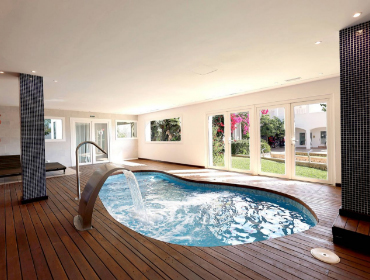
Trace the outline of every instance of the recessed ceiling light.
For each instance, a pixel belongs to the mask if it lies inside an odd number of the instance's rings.
[[[36,73],[36,71],[34,70],[30,71],[33,73]]]
[[[4,74],[4,72],[2,71],[0,71],[0,74]]]
[[[59,81],[56,80],[53,80],[55,83]]]
[[[318,41],[314,43],[317,45],[323,43],[321,42],[323,41]]]
[[[357,18],[358,17],[363,13],[360,12],[358,12],[354,14],[353,17]]]

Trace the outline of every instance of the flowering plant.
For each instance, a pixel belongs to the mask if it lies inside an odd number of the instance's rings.
[[[249,131],[250,124],[249,121],[249,114],[244,114],[238,113],[240,114],[232,114],[230,115],[231,123],[231,133],[233,133],[239,123],[242,125],[243,130],[243,134],[246,135]]]

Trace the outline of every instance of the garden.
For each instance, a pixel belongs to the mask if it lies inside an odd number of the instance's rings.
[[[260,148],[261,158],[261,171],[266,173],[285,174],[285,147],[284,135],[285,137],[284,121],[275,116],[271,117],[268,110],[261,110],[260,120],[261,144]],[[231,131],[231,168],[242,170],[250,170],[250,140],[249,129],[250,125],[248,112],[241,112],[230,115]],[[223,115],[216,115],[212,117],[212,148],[213,166],[224,167],[225,163],[224,157],[225,153],[225,124]],[[327,171],[312,167],[296,165],[295,169],[296,176],[303,177],[321,179],[327,179]],[[279,160],[271,157],[272,148],[278,148],[283,159]]]

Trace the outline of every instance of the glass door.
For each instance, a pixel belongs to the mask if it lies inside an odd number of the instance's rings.
[[[83,145],[79,148],[78,156],[79,164],[83,165],[86,164],[93,164],[100,163],[109,162],[109,158],[110,124],[110,120],[97,119],[95,120],[80,118],[71,118],[71,150],[72,166],[76,166],[75,151],[77,146],[81,143],[85,141],[92,141],[96,143],[105,150],[108,154],[105,154],[91,144],[87,144]]]
[[[237,171],[251,171],[250,150],[250,110],[242,110],[244,111],[233,112],[229,112],[230,124],[229,150],[230,159],[229,160],[229,169]]]
[[[327,132],[328,128],[327,109],[327,101],[319,102],[312,102],[296,103],[291,105],[291,109],[293,116],[293,134],[294,158],[293,156],[294,165],[293,178],[302,180],[317,181],[328,181],[328,151]]]
[[[260,147],[258,165],[259,163],[259,173],[261,174],[279,177],[287,177],[286,158],[285,140],[286,136],[286,129],[285,125],[286,111],[285,106],[280,106],[282,107],[258,108],[257,113],[259,120],[259,137]]]
[[[208,127],[208,167],[213,168],[226,169],[227,165],[225,156],[226,152],[225,139],[225,114],[218,114],[214,115],[210,115],[207,117]]]
[[[93,130],[94,142],[98,144],[103,150],[107,152],[107,154],[105,154],[98,149],[98,148],[94,147],[94,154],[93,161],[94,163],[98,163],[109,162],[108,145],[109,140],[108,129],[108,122],[95,122],[94,120],[93,125]]]
[[[75,146],[72,151],[75,151],[76,147],[81,143],[85,141],[90,141],[91,139],[91,122],[87,122],[77,121],[79,122],[75,122]],[[78,155],[78,159],[80,164],[91,164],[92,162],[92,152],[91,145],[84,145],[79,148]]]

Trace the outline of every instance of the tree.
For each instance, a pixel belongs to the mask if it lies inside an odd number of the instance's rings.
[[[327,104],[325,103],[320,103],[321,108],[323,112],[326,112],[327,110]]]
[[[217,115],[212,117],[212,150],[213,162],[214,166],[224,166],[224,155],[225,151],[224,134],[224,116],[222,115]]]
[[[51,132],[51,119],[45,119],[44,122],[44,134],[45,136],[50,134]]]
[[[181,125],[180,118],[173,118],[171,119],[167,119],[156,121],[151,121],[151,141],[180,141],[181,139]]]
[[[267,115],[262,115],[260,121],[261,127],[260,129],[261,133],[261,137],[263,137],[267,138],[271,136],[278,138],[282,138],[285,136],[284,121],[285,120],[281,120],[277,117],[270,118],[270,115],[266,114]]]

